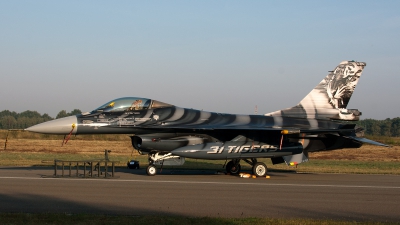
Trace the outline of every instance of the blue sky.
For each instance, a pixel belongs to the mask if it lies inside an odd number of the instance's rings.
[[[394,1],[12,1],[0,0],[0,72],[1,86],[0,111],[7,109],[18,112],[33,110],[55,116],[62,109],[70,111],[76,108],[89,111],[112,99],[127,96],[146,97],[183,107],[230,113],[253,114],[257,104],[259,114],[294,106],[307,94],[337,65],[344,60],[365,61],[367,65],[348,107],[358,109],[363,112],[363,118],[386,119],[400,116],[400,42],[400,1]]]

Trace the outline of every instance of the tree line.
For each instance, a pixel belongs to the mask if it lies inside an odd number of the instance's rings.
[[[75,109],[68,113],[67,114],[66,110],[62,110],[57,114],[56,118],[53,118],[46,113],[42,114],[42,115],[36,111],[32,111],[28,110],[20,113],[13,112],[15,111],[4,110],[0,112],[0,129],[24,129],[31,126],[44,122],[51,120],[69,116],[83,113],[79,109]]]
[[[397,117],[392,119],[388,118],[384,120],[366,119],[355,122],[358,126],[364,128],[364,132],[366,135],[381,136],[396,137],[400,137],[400,117]]]
[[[13,111],[5,110],[0,112],[0,129],[24,129],[31,126],[47,121],[60,118],[83,113],[79,109],[75,109],[70,112],[65,111],[67,110],[62,110],[57,114],[56,118],[50,117],[47,113],[41,114],[36,111],[32,111],[28,110],[20,113],[17,113]],[[400,116],[392,119],[388,118],[384,120],[366,119],[355,122],[358,126],[364,128],[364,132],[366,135],[381,136],[396,137],[400,137]]]

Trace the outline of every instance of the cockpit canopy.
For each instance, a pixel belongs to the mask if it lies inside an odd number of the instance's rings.
[[[132,97],[122,97],[124,98],[120,98],[110,101],[103,105],[92,111],[92,113],[101,111],[102,112],[109,112],[128,111],[141,110],[146,109],[150,109],[168,107],[172,106],[172,105],[161,102],[154,100],[144,98]]]

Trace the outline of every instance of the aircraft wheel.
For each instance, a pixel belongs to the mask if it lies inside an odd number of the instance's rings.
[[[155,166],[153,165],[149,165],[147,168],[146,173],[147,171],[147,175],[152,176],[156,175],[157,170]]]
[[[267,167],[264,163],[260,162],[259,162],[255,164],[254,164],[253,168],[252,171],[253,169],[253,174],[259,177],[262,177],[266,175],[267,171]]]
[[[231,161],[227,163],[226,168],[227,173],[229,173],[233,175],[239,174],[241,169],[240,163],[239,165],[238,163],[236,167],[233,161]]]

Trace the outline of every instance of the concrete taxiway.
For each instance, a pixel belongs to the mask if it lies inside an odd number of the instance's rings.
[[[363,221],[367,220],[386,221],[400,221],[400,176],[388,175],[323,174],[269,173],[270,179],[260,178],[256,179],[225,175],[216,175],[214,171],[197,171],[163,170],[161,174],[152,177],[145,175],[145,170],[116,169],[117,179],[69,178],[50,178],[54,172],[52,168],[22,167],[0,167],[0,212],[26,212],[30,213],[43,212],[66,213],[95,213],[137,215],[170,215],[222,217],[257,217],[334,219]]]

